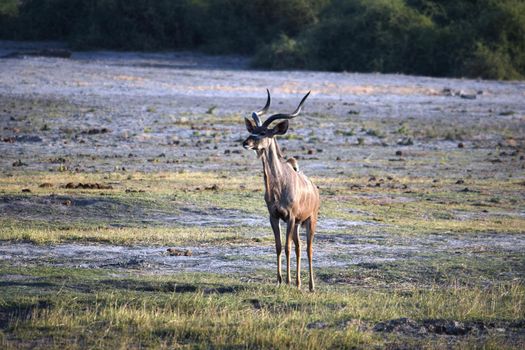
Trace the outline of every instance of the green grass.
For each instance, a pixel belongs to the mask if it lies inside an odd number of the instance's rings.
[[[127,348],[151,347],[170,348],[335,348],[348,347],[367,348],[389,344],[393,340],[369,329],[378,322],[407,316],[416,320],[445,318],[460,321],[510,321],[522,318],[525,310],[525,287],[518,282],[500,283],[485,288],[458,284],[425,288],[415,287],[392,290],[388,288],[361,289],[347,286],[321,284],[320,292],[313,294],[286,287],[277,288],[268,283],[265,274],[253,276],[257,282],[240,282],[237,276],[180,273],[173,276],[157,276],[141,277],[129,274],[115,276],[114,272],[83,269],[37,268],[15,268],[4,265],[0,268],[3,276],[19,276],[2,284],[3,293],[0,299],[0,319],[7,323],[0,336],[0,342],[4,348],[28,347],[32,345],[49,348],[106,348],[110,347]],[[496,344],[509,346],[502,337],[489,337]],[[480,341],[474,337],[460,339],[473,345]],[[430,344],[424,339],[413,339],[421,347]],[[366,330],[357,328],[360,323],[367,326]]]
[[[263,199],[261,179],[252,177],[190,172],[174,173],[93,174],[83,173],[77,174],[65,172],[51,173],[36,172],[0,178],[2,195],[7,201],[23,197],[29,202],[38,197],[61,198],[42,208],[26,207],[26,214],[6,214],[0,220],[0,240],[25,240],[42,244],[69,241],[94,241],[121,244],[162,244],[211,241],[215,239],[248,241],[257,236],[268,235],[269,227],[251,227],[245,224],[235,228],[206,226],[190,227],[166,219],[178,215],[183,215],[188,208],[199,211],[204,215],[221,215],[221,209],[249,219],[265,218],[267,214]],[[367,177],[333,177],[313,178],[320,187],[322,198],[321,218],[364,222],[387,225],[389,232],[402,235],[465,233],[524,233],[525,219],[521,214],[525,208],[520,194],[523,186],[520,181],[498,180],[468,179],[466,184],[455,184],[455,179],[436,182],[426,178],[397,177],[390,180],[378,173],[372,181]],[[113,190],[76,190],[62,188],[68,182],[97,183],[112,183]],[[378,229],[364,224],[347,233],[366,234]],[[75,202],[86,200],[101,204],[78,207]],[[345,233],[338,230],[329,229],[323,233]],[[20,193],[23,188],[30,188],[31,194]],[[51,183],[52,187],[38,187],[42,183]],[[73,203],[68,207],[63,204],[64,199]],[[125,192],[128,188],[145,192]],[[49,220],[50,213],[54,213],[55,219]],[[376,187],[376,182],[381,182],[381,187]],[[462,191],[468,185],[469,192]]]

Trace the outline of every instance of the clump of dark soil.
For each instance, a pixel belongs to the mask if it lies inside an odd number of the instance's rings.
[[[98,134],[102,134],[109,133],[110,131],[108,128],[104,127],[102,128],[93,128],[86,130],[82,131],[81,134],[94,135]]]
[[[110,185],[103,184],[97,183],[76,183],[70,182],[65,185],[64,188],[69,189],[112,189],[114,188]]]
[[[447,336],[451,336],[482,335],[494,330],[502,332],[512,331],[516,331],[520,329],[520,322],[493,322],[471,321],[462,322],[454,320],[438,319],[429,319],[418,321],[408,318],[400,318],[377,323],[372,328],[373,332],[394,333],[410,336],[440,335]]]

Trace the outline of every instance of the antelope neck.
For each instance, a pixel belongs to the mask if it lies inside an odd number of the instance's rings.
[[[262,157],[261,157],[263,165],[265,188],[267,193],[271,193],[271,189],[281,188],[280,180],[283,179],[283,172],[285,171],[282,162],[283,157],[279,147],[276,140],[272,138],[272,141],[269,147],[263,150]]]

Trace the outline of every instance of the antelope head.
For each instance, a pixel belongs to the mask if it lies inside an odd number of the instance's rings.
[[[245,122],[247,130],[251,135],[243,142],[243,146],[245,149],[254,150],[259,158],[262,154],[264,149],[269,148],[275,135],[283,135],[287,132],[289,124],[288,120],[298,116],[306,99],[309,96],[310,92],[305,95],[294,112],[290,114],[276,114],[271,116],[262,123],[260,117],[266,113],[269,108],[271,101],[269,90],[267,88],[267,101],[265,105],[261,110],[252,113],[252,119],[245,117]],[[270,124],[277,120],[283,120],[270,129]]]

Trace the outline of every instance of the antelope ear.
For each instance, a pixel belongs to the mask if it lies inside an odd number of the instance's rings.
[[[289,124],[290,123],[286,120],[285,120],[276,125],[272,130],[272,133],[275,135],[283,135],[287,132]]]
[[[245,119],[244,117],[246,127],[248,132],[253,133],[254,129],[256,128],[255,123],[251,120],[245,117]]]

